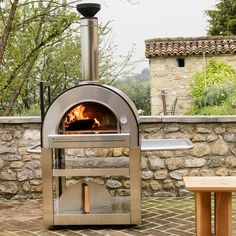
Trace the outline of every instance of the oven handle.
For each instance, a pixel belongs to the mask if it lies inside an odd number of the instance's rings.
[[[41,149],[38,149],[36,148],[41,147],[41,144],[38,144],[34,145],[28,148],[27,151],[29,153],[37,154],[41,153]]]

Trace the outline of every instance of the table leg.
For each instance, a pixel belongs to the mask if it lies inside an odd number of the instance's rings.
[[[216,192],[215,195],[215,235],[218,236],[232,236],[232,193],[230,192]]]
[[[196,216],[195,214],[196,220],[196,230],[197,236],[211,236],[211,193],[209,192],[196,192],[195,195],[195,208]]]

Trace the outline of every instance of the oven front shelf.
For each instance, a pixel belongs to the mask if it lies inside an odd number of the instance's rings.
[[[66,134],[58,134],[48,135],[48,148],[71,148],[100,147],[128,147],[130,144],[130,134],[128,133],[112,133],[110,134],[70,134],[72,135]]]

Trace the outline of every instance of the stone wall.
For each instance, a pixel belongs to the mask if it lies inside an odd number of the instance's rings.
[[[190,194],[185,190],[182,178],[187,175],[192,176],[215,176],[236,175],[236,116],[217,117],[211,116],[212,117],[168,116],[162,117],[140,117],[140,137],[143,139],[183,138],[192,140],[194,148],[190,150],[176,151],[166,151],[142,152],[141,166],[142,170],[142,192],[144,196],[184,196]],[[20,118],[11,118],[0,118],[0,196],[6,198],[36,198],[41,197],[42,186],[40,158],[39,154],[31,154],[27,152],[28,147],[40,143],[40,119],[36,117]],[[102,166],[106,165],[111,166],[114,164],[121,167],[127,166],[128,160],[128,149],[115,148],[117,149],[99,149],[67,150],[68,161],[67,166],[73,166],[77,163],[77,158],[80,158],[80,167],[85,167]],[[118,177],[111,178],[107,177],[102,179],[96,178],[91,180],[98,183],[106,185],[112,195],[129,195],[129,177],[117,178]],[[76,180],[68,179],[68,182],[72,183]]]
[[[189,96],[189,89],[194,80],[194,74],[198,71],[202,71],[206,62],[206,64],[213,58],[219,61],[223,61],[228,64],[236,68],[236,55],[217,55],[213,57],[206,57],[206,60],[199,56],[188,56],[184,58],[185,62],[185,67],[178,67],[177,58],[173,57],[150,58],[151,84],[151,115],[157,115],[163,112],[163,108],[161,95],[161,91],[164,90],[166,98],[167,110],[170,111],[175,99],[178,98],[176,109],[176,115],[182,115],[186,113],[191,104],[191,100]]]
[[[41,174],[41,169],[40,156],[37,154],[28,154],[27,149],[31,146],[40,143],[40,119],[31,117],[25,118],[16,118],[12,117],[8,118],[4,118],[0,117],[0,187],[0,196],[8,198],[14,197],[17,198],[35,198],[41,196],[42,187]]]
[[[192,140],[194,148],[190,150],[180,151],[169,151],[147,152],[142,154],[142,167],[143,189],[143,194],[147,196],[183,196],[189,193],[184,189],[183,176],[219,176],[236,175],[236,116],[223,117],[205,116],[202,117],[178,116],[161,117],[161,122],[149,123],[151,118],[143,119],[140,128],[142,138],[182,138]]]

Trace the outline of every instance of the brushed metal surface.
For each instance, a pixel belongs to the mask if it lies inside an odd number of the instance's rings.
[[[147,140],[142,140],[141,143],[141,151],[156,151],[173,150],[192,149],[193,145],[192,142],[190,140],[182,139],[149,139]]]
[[[42,167],[42,178],[43,198],[43,210],[44,224],[49,226],[54,224],[54,215],[53,192],[53,179],[52,172],[52,149],[42,149],[41,161]]]
[[[91,147],[127,147],[129,146],[130,136],[128,133],[124,133],[120,134],[77,134],[65,135],[59,134],[49,135],[48,138],[49,144],[48,142],[48,147],[53,148],[60,148]]]
[[[110,193],[108,191],[104,185],[102,185],[94,183],[88,181],[88,182],[79,182],[68,187],[63,193],[57,201],[57,211],[55,211],[59,214],[84,214],[83,205],[84,201],[82,191],[83,193],[82,186],[85,183],[89,186],[90,192],[90,199],[88,199],[90,206],[90,212],[93,213],[97,212],[100,213],[105,213],[103,212],[110,213],[112,210],[112,202]]]
[[[65,169],[65,149],[55,149],[54,154],[54,164],[56,169]],[[59,197],[62,193],[66,187],[66,178],[64,177],[58,176],[60,177],[55,178],[55,192],[57,197]]]
[[[130,211],[131,221],[130,219],[131,224],[140,224],[141,222],[141,178],[140,159],[140,148],[138,147],[130,147],[130,199]]]
[[[128,213],[120,214],[114,214],[110,213],[112,214],[59,214],[54,216],[54,219],[55,225],[109,225],[109,224],[113,225],[120,224],[118,225],[125,224],[130,224],[130,214]]]
[[[80,21],[81,37],[80,35],[81,47],[81,51],[82,71],[82,80],[89,81],[98,81],[99,78],[98,73],[98,19],[94,17],[95,18],[81,18]]]
[[[91,168],[87,169],[83,168],[84,169],[53,169],[53,176],[93,176],[129,176],[129,168]]]

